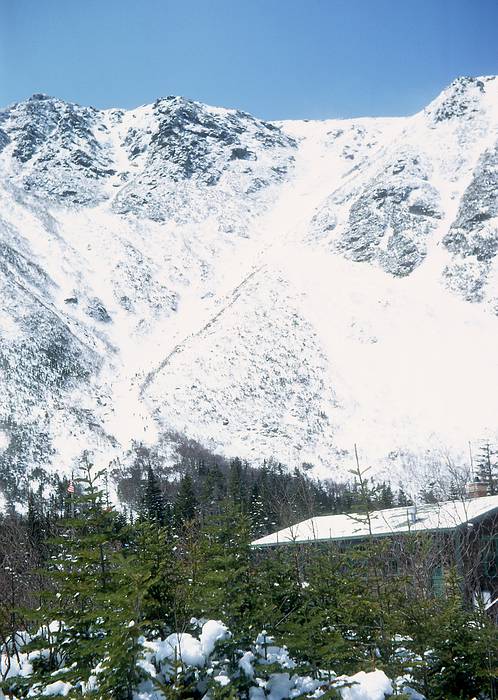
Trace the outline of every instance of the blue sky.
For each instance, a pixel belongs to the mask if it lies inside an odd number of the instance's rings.
[[[39,91],[95,107],[134,107],[166,95],[179,94],[212,104],[244,109],[264,118],[314,118],[411,114],[421,108],[458,75],[498,74],[498,0],[176,0],[0,0],[0,105],[5,105]]]

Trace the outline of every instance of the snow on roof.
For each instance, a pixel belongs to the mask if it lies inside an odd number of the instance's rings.
[[[488,496],[466,500],[447,501],[434,504],[424,504],[416,507],[408,506],[375,511],[370,513],[370,527],[373,536],[383,536],[401,533],[416,532],[445,531],[452,530],[466,523],[470,523],[498,510],[498,496]],[[253,547],[268,546],[280,544],[316,541],[361,539],[370,535],[366,514],[352,513],[348,514],[331,515],[314,517],[251,542]]]

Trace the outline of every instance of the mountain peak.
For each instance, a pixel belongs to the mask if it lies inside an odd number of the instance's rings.
[[[54,99],[54,98],[44,93],[35,93],[29,97],[28,101],[36,102],[49,100]]]
[[[438,97],[429,104],[425,111],[432,119],[436,124],[450,120],[454,118],[461,118],[468,119],[480,111],[483,99],[488,91],[491,82],[495,80],[495,76],[484,76],[480,77],[466,76],[461,76],[456,79],[438,95]],[[495,81],[491,89],[496,90],[497,83]]]

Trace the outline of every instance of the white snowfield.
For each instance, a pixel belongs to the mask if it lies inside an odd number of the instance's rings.
[[[373,536],[390,536],[397,534],[452,531],[459,527],[479,521],[483,516],[498,512],[498,496],[490,496],[473,499],[449,501],[432,504],[385,509],[372,512],[367,519],[366,514],[354,513],[314,517],[251,542],[253,547],[272,546],[282,544],[363,539]]]
[[[35,465],[69,470],[84,448],[94,449],[96,462],[105,465],[137,439],[152,445],[167,431],[182,433],[223,454],[259,461],[273,457],[292,467],[310,461],[321,476],[336,476],[349,467],[352,444],[358,443],[363,460],[385,477],[421,479],[443,461],[461,465],[468,453],[468,441],[497,437],[498,387],[498,79],[458,79],[422,112],[411,117],[266,123],[237,111],[217,109],[179,98],[167,98],[135,110],[95,110],[40,96],[0,112],[0,394],[0,446],[5,464],[23,478]]]

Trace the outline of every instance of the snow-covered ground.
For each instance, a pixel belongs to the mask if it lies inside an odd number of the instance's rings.
[[[469,441],[497,437],[498,264],[498,79],[458,79],[422,112],[409,118],[265,123],[239,112],[214,108],[172,97],[132,111],[96,111],[41,97],[0,112],[0,280],[4,302],[0,314],[3,408],[0,443],[5,468],[13,464],[20,473],[35,464],[69,469],[82,450],[90,446],[102,464],[123,452],[133,438],[153,444],[162,432],[176,430],[227,455],[257,460],[274,457],[292,466],[309,461],[323,477],[349,469],[352,445],[358,443],[364,463],[393,478],[409,477],[438,461],[465,462]]]
[[[382,670],[361,671],[351,676],[339,675],[332,671],[323,671],[323,679],[318,679],[296,673],[296,664],[285,647],[276,646],[272,638],[264,633],[259,634],[251,650],[237,650],[238,662],[235,670],[230,668],[230,661],[219,646],[230,639],[231,633],[221,621],[208,620],[201,623],[198,635],[185,632],[172,634],[164,639],[159,638],[151,641],[140,638],[142,653],[137,663],[146,677],[133,692],[133,700],[160,700],[165,697],[160,688],[171,685],[177,672],[176,665],[180,664],[183,674],[188,675],[195,671],[198,694],[207,700],[213,696],[213,687],[233,685],[237,689],[241,679],[249,686],[249,696],[251,700],[287,700],[298,697],[321,698],[329,689],[336,688],[342,700],[384,700],[393,694],[393,684]],[[16,655],[7,655],[3,648],[0,657],[0,670],[7,683],[18,677],[25,682],[33,673],[33,662],[46,654],[43,650],[29,653],[22,651],[21,634],[18,643],[21,649]],[[68,669],[52,672],[54,680],[46,685],[33,684],[32,691],[44,696],[66,696],[75,688],[68,682],[56,678]],[[83,692],[99,690],[99,675],[106,673],[105,662],[98,665],[85,687],[79,687]],[[425,700],[422,696],[409,688],[401,677],[395,684],[414,700]],[[52,633],[59,631],[60,623],[52,623]],[[41,629],[37,635],[47,638],[47,630]],[[265,666],[271,667],[272,672],[265,673]],[[0,691],[0,699],[7,697]],[[14,695],[9,695],[13,700],[17,700]]]

